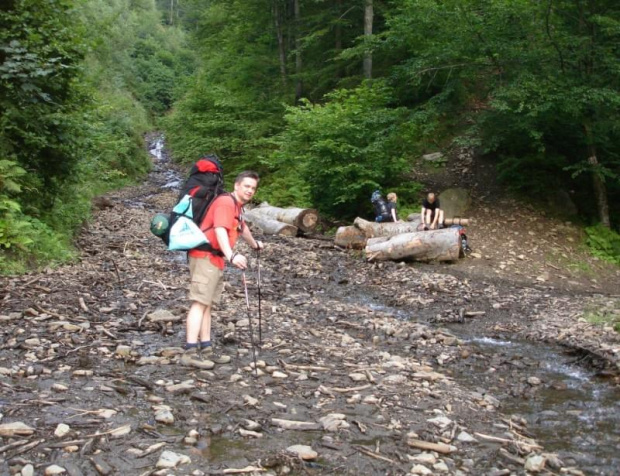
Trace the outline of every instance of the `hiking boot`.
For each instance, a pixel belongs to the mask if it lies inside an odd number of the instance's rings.
[[[231,362],[231,357],[232,356],[220,354],[222,355],[213,354],[212,361],[217,364],[227,364]]]
[[[231,359],[230,355],[224,355],[214,351],[212,346],[209,346],[201,348],[200,352],[202,359],[206,358],[212,361],[216,364],[226,364],[230,363]]]
[[[213,361],[201,358],[201,356],[199,356],[196,348],[192,348],[185,351],[182,355],[179,361],[182,365],[208,370],[212,369],[216,365]]]

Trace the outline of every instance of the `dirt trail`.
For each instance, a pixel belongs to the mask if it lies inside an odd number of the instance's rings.
[[[2,344],[0,351],[1,439],[0,474],[39,474],[56,465],[70,474],[224,474],[225,469],[244,469],[248,474],[523,474],[526,468],[537,470],[545,459],[546,471],[580,474],[579,469],[540,448],[522,418],[501,414],[501,402],[488,389],[468,390],[451,377],[454,366],[469,362],[469,346],[441,325],[477,318],[480,335],[517,334],[579,347],[609,371],[617,369],[620,345],[617,335],[578,320],[591,301],[614,298],[564,293],[547,281],[511,280],[493,273],[479,274],[474,261],[451,266],[384,264],[369,265],[357,254],[335,249],[328,241],[266,237],[267,248],[261,255],[263,343],[258,355],[260,377],[254,377],[247,312],[240,272],[227,269],[224,306],[217,312],[217,347],[234,358],[230,364],[204,370],[182,367],[177,361],[184,341],[187,271],[183,254],[168,253],[147,228],[152,213],[170,207],[176,192],[161,188],[170,178],[163,164],[158,164],[148,183],[109,195],[90,226],[80,235],[81,262],[55,270],[0,281]],[[255,256],[248,274],[252,318],[258,318]],[[286,448],[302,444],[306,463]],[[522,391],[535,392],[535,385],[524,385]],[[307,429],[287,429],[298,424]]]

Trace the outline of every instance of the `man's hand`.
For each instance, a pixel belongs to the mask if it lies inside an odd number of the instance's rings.
[[[261,241],[257,240],[255,242],[255,247],[254,245],[253,249],[258,250],[262,250],[264,249],[264,245]]]
[[[236,253],[234,253],[231,260],[230,259],[230,263],[239,269],[243,270],[247,269],[247,259],[243,255]]]

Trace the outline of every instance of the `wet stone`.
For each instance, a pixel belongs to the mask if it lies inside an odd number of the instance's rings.
[[[161,455],[159,459],[156,464],[156,468],[174,468],[179,465],[191,463],[191,459],[186,455],[178,454],[168,450],[164,450]]]
[[[473,436],[468,433],[464,431],[461,431],[457,437],[457,440],[463,442],[477,442],[477,441]]]
[[[411,461],[424,464],[431,465],[435,464],[437,461],[437,459],[433,454],[426,452],[416,455],[412,456],[408,456],[408,459]]]
[[[52,465],[47,467],[46,467],[44,472],[45,476],[51,476],[65,474],[67,472],[65,468],[57,465]]]
[[[34,473],[34,468],[32,464],[26,464],[21,470],[21,476],[34,476],[35,472]]]
[[[54,435],[61,438],[64,437],[68,432],[69,434],[70,429],[69,425],[61,423],[57,427],[54,432]]]
[[[410,472],[410,474],[415,475],[420,475],[424,476],[433,474],[432,470],[431,470],[425,466],[420,464],[418,464],[413,466]]]
[[[546,458],[542,455],[535,454],[529,456],[526,460],[525,466],[525,470],[528,471],[537,473],[543,470],[546,462]]]
[[[312,449],[312,447],[304,445],[293,445],[286,448],[287,451],[294,454],[300,458],[304,460],[313,460],[318,457],[318,453]]]

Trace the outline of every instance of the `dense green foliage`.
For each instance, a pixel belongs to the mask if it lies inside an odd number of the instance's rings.
[[[367,176],[349,175],[360,183],[350,184],[340,164],[349,160],[366,169],[365,144],[352,129],[385,128],[390,134],[372,145],[379,157],[392,156],[394,144],[406,144],[405,160],[391,159],[390,179],[402,182],[421,153],[467,146],[496,158],[500,177],[511,190],[543,196],[554,190],[574,191],[581,213],[591,221],[605,220],[606,198],[612,223],[620,222],[620,174],[618,130],[620,6],[612,0],[536,2],[528,0],[408,0],[374,1],[373,35],[364,35],[364,3],[360,1],[284,0],[194,0],[184,4],[182,17],[189,29],[201,58],[200,69],[166,125],[171,143],[180,160],[189,161],[208,150],[219,152],[232,170],[250,166],[269,172],[261,197],[283,204],[312,201],[325,212],[344,218],[360,211],[364,207],[342,206],[345,194],[350,201],[363,200],[371,183],[394,188],[380,165]],[[358,105],[342,100],[363,82],[362,61],[372,51],[372,74],[390,91],[388,103],[360,97]],[[326,132],[339,108],[345,125]],[[308,173],[320,163],[329,174]],[[332,133],[340,135],[330,147],[324,146]],[[348,114],[356,116],[347,129]],[[343,144],[354,144],[356,151],[348,150]]]
[[[585,221],[618,227],[620,219],[620,3],[610,0],[536,2],[526,0],[186,0],[9,0],[0,6],[0,265],[8,258],[36,262],[53,258],[66,259],[70,238],[88,216],[90,196],[141,177],[149,167],[142,136],[157,121],[164,129],[175,158],[189,164],[205,153],[214,152],[222,157],[228,177],[247,167],[264,174],[258,198],[280,205],[314,206],[335,219],[348,219],[357,214],[370,215],[369,193],[375,188],[399,193],[399,211],[417,209],[423,187],[409,180],[423,153],[442,151],[449,155],[465,147],[496,161],[498,175],[509,190],[528,194],[543,206],[548,195],[571,192]]]
[[[284,174],[289,177],[296,173],[308,184],[309,201],[322,212],[345,216],[365,214],[370,207],[368,198],[374,190],[384,186],[393,187],[398,185],[401,171],[406,168],[406,148],[401,140],[407,135],[407,112],[405,108],[389,108],[389,91],[378,82],[363,85],[355,90],[339,90],[326,96],[326,104],[319,105],[308,103],[299,107],[290,107],[286,115],[286,129],[280,134],[275,174]]]
[[[600,225],[596,225],[598,226],[588,227],[585,229],[587,236],[587,243],[594,255],[604,260],[615,264],[620,265],[620,234]]]
[[[129,0],[13,0],[0,5],[0,266],[3,272],[12,272],[53,261],[62,262],[71,256],[71,238],[89,216],[91,196],[140,177],[149,169],[149,163],[144,149],[143,134],[152,127],[152,118],[169,108],[177,94],[177,87],[192,69],[192,57],[184,46],[182,31],[162,27],[161,16],[152,0],[133,1]]]

